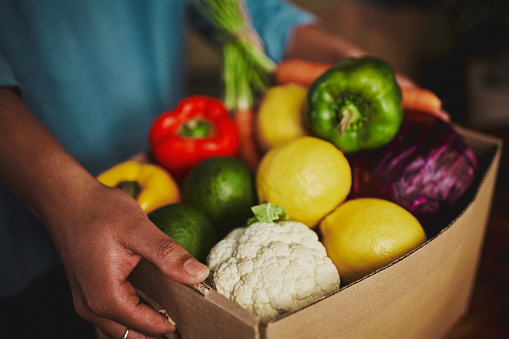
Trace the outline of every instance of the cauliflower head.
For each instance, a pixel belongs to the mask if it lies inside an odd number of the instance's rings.
[[[206,261],[211,271],[209,280],[213,288],[223,295],[260,317],[261,321],[265,323],[283,314],[297,310],[337,290],[340,284],[340,279],[337,269],[326,253],[326,249],[319,240],[316,233],[300,222],[284,221],[276,223],[257,222],[245,228],[238,228],[234,230],[212,248]]]

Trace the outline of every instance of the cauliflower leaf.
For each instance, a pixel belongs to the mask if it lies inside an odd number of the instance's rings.
[[[280,221],[286,221],[290,219],[284,207],[273,205],[269,203],[261,204],[251,208],[255,216],[248,220],[248,226],[257,222],[261,222],[270,223]]]

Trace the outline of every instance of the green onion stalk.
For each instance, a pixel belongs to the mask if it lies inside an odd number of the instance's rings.
[[[240,134],[240,155],[255,169],[258,158],[256,147],[252,139],[253,111],[253,105],[256,97],[271,85],[271,76],[277,66],[265,53],[260,37],[252,25],[251,19],[248,14],[244,0],[189,0],[192,5],[206,18],[214,25],[221,43],[222,65],[222,73],[224,84],[224,103],[235,119]]]
[[[270,84],[270,74],[274,72],[276,65],[265,53],[259,35],[253,27],[246,9],[245,1],[241,0],[189,0],[198,11],[214,25],[221,43],[222,63],[222,72],[224,84],[224,104],[232,112],[240,111],[252,108],[255,96],[265,90]]]

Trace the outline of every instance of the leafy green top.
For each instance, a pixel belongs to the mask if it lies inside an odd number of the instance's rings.
[[[254,217],[250,218],[247,224],[250,225],[257,222],[275,223],[276,222],[289,220],[289,216],[286,212],[285,208],[267,203],[263,204],[250,207],[254,214]]]

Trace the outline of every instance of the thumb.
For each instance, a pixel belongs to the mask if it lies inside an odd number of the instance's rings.
[[[209,270],[207,266],[201,263],[187,252],[182,246],[165,234],[151,222],[147,220],[147,227],[139,227],[140,232],[136,238],[133,250],[137,253],[157,266],[161,271],[165,275],[172,280],[186,284],[196,284],[205,280],[209,274]]]

